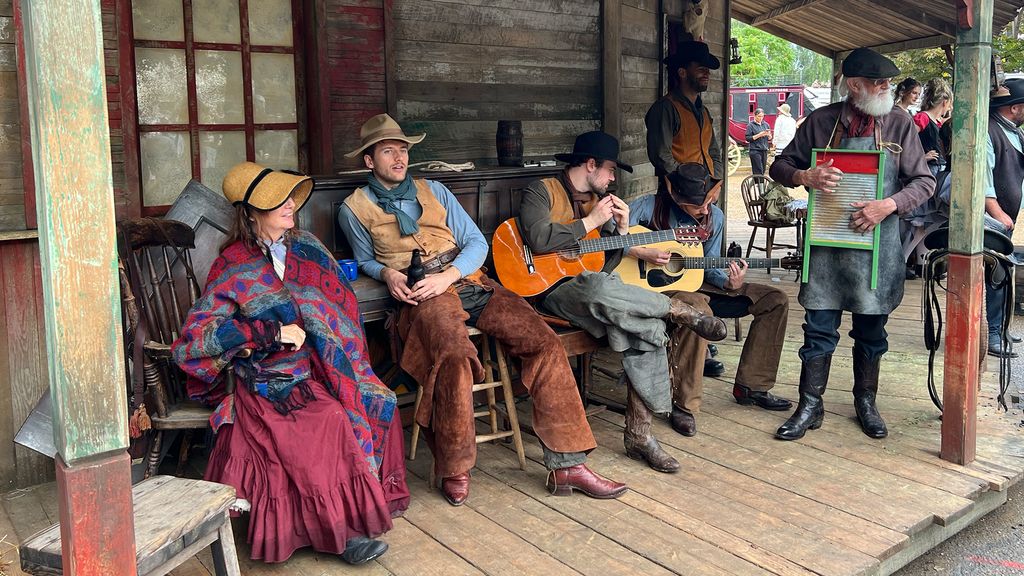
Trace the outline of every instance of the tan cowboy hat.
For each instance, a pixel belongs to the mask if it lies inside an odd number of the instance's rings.
[[[310,177],[271,169],[252,162],[244,162],[233,167],[224,178],[222,189],[225,196],[234,205],[245,204],[257,209],[267,211],[275,209],[283,205],[291,195],[296,203],[296,213],[306,203],[313,189],[313,182]]]
[[[368,147],[385,140],[397,140],[405,142],[411,145],[418,144],[425,138],[425,134],[410,136],[405,135],[398,123],[387,114],[379,114],[366,121],[360,129],[361,145],[356,149],[344,155],[347,159],[361,155]]]
[[[778,113],[787,116],[791,116],[791,108],[786,102],[778,106]]]

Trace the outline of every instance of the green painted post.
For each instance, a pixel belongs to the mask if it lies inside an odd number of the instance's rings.
[[[26,71],[36,189],[48,362],[56,448],[64,573],[82,575],[135,574],[134,534],[127,441],[127,413],[116,264],[116,250],[100,0],[21,0],[24,17]]]
[[[984,304],[982,250],[984,202],[983,180],[987,168],[986,150],[993,9],[993,0],[954,0],[960,22],[955,50],[954,83],[952,182],[950,218],[948,291],[943,384],[943,417],[940,455],[943,459],[960,464],[968,464],[975,459],[977,395],[981,349],[987,342],[987,336],[979,333]]]

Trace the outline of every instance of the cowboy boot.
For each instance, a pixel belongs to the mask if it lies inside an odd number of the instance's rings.
[[[818,429],[822,424],[824,416],[823,395],[827,385],[832,355],[826,354],[806,360],[802,363],[799,387],[800,398],[796,411],[776,432],[775,437],[781,440],[795,440],[803,437],[808,429]]]
[[[854,387],[853,385],[854,405],[858,420],[865,434],[872,438],[883,438],[887,436],[887,428],[877,409],[876,404],[880,363],[880,356],[870,360],[862,351],[855,347],[853,355]]]
[[[727,328],[724,320],[713,316],[707,316],[690,305],[677,300],[671,300],[668,318],[677,325],[691,329],[699,336],[709,341],[719,341],[725,338],[727,334]]]
[[[663,450],[658,442],[651,433],[652,413],[640,397],[634,390],[632,386],[627,386],[627,403],[625,417],[625,424],[624,443],[626,455],[632,459],[646,461],[651,468],[659,472],[668,473],[674,473],[678,471],[680,466],[678,461]]]

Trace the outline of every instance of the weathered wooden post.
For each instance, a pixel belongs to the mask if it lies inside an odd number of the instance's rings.
[[[940,455],[942,459],[965,465],[975,460],[976,440],[976,419],[980,338],[980,326],[984,297],[982,245],[984,202],[983,180],[987,169],[986,150],[993,9],[993,0],[954,0],[959,18],[954,67],[954,92],[952,178],[950,218],[947,324],[943,385],[943,417]]]
[[[135,575],[135,550],[127,434],[120,313],[116,275],[116,250],[100,0],[21,0],[24,19],[26,67],[36,188],[48,361],[52,397],[64,574],[82,576]]]

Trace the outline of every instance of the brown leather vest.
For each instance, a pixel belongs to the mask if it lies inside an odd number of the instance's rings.
[[[541,181],[547,190],[551,207],[550,218],[552,222],[562,224],[587,216],[597,199],[596,193],[590,192],[590,199],[580,205],[578,214],[574,212],[573,205],[568,192],[558,178],[546,178]]]
[[[685,106],[673,96],[668,96],[669,100],[675,109],[680,119],[680,129],[674,134],[672,142],[672,151],[674,159],[680,163],[700,163],[705,165],[709,172],[715,177],[720,177],[714,174],[714,164],[710,152],[710,147],[713,131],[712,119],[706,107],[702,109],[704,117],[703,127],[698,124],[693,112]]]
[[[420,249],[423,260],[427,261],[457,246],[453,233],[446,225],[447,212],[431,191],[429,184],[424,180],[418,179],[414,181],[417,192],[417,199],[423,211],[417,222],[419,226],[418,232],[407,236],[401,235],[396,216],[387,213],[368,197],[363,187],[355,190],[344,202],[370,234],[376,259],[384,265],[395,270],[403,270],[409,266],[413,249]]]

